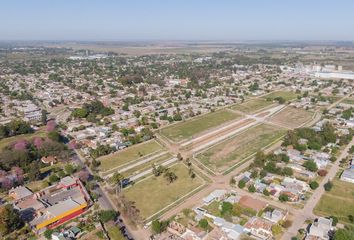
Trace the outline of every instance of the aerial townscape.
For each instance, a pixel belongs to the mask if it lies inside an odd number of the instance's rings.
[[[52,1],[33,1],[23,2],[15,0],[0,4],[5,11],[0,15],[0,239],[9,240],[232,240],[354,240],[354,34],[353,3],[342,1],[260,1],[151,1]],[[312,10],[322,4],[324,15],[305,11],[301,20],[293,20],[294,13],[305,6]],[[254,10],[260,17],[248,16]]]

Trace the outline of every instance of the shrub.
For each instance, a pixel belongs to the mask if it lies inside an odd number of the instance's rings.
[[[285,228],[287,228],[291,227],[292,223],[292,221],[288,220],[287,220],[281,225]]]
[[[333,185],[329,180],[325,185],[324,183],[324,187],[325,191],[330,191],[332,189]]]
[[[327,175],[327,171],[323,169],[322,169],[318,171],[317,174],[322,177],[326,176]]]
[[[105,223],[109,221],[114,220],[116,219],[118,215],[117,212],[116,212],[112,210],[103,210],[99,212],[98,215],[101,221]]]
[[[200,220],[198,224],[198,226],[205,230],[207,229],[209,225],[208,221],[204,218]]]
[[[310,184],[310,188],[313,190],[317,189],[319,186],[319,185],[316,181],[312,181]]]
[[[315,172],[318,170],[316,163],[312,160],[307,160],[309,161],[306,161],[303,165],[306,169],[310,171]]]
[[[256,191],[256,189],[253,184],[248,187],[248,191],[252,193]]]
[[[244,188],[246,184],[244,180],[240,180],[238,184],[238,187],[242,189],[243,188]]]
[[[278,201],[284,202],[289,201],[289,199],[288,195],[284,194],[280,194],[278,199],[280,200]]]

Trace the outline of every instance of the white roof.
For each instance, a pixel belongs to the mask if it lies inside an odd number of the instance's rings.
[[[65,212],[80,206],[80,204],[76,202],[71,199],[67,199],[54,205],[47,208],[46,211],[49,213],[47,214],[54,216],[52,217],[58,216]]]

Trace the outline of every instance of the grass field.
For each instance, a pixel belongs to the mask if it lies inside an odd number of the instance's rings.
[[[125,238],[120,231],[118,227],[119,226],[110,226],[107,231],[108,231],[108,234],[111,240],[125,240]]]
[[[270,101],[267,101],[263,99],[257,98],[259,99],[252,99],[243,103],[233,106],[232,109],[240,111],[246,113],[252,113],[256,112],[256,111],[271,105],[272,104],[274,104]]]
[[[7,138],[0,140],[0,151],[8,145],[12,143],[18,141],[16,140],[24,139],[29,140],[36,136],[40,137],[44,137],[46,136],[46,132],[43,130],[39,130],[33,133],[29,134],[27,134],[19,135]]]
[[[338,218],[341,223],[350,224],[354,227],[354,223],[351,223],[348,218],[348,215],[354,215],[354,184],[342,181],[336,179],[332,181],[334,185],[330,192],[326,192],[321,198],[314,210],[315,214],[323,216],[334,216],[338,217]]]
[[[178,176],[177,180],[170,184],[166,180],[163,176],[156,177],[154,176],[148,178],[142,181],[137,183],[123,192],[126,198],[130,200],[135,202],[136,206],[140,211],[141,216],[145,219],[149,217],[176,201],[180,198],[192,191],[203,184],[202,180],[198,177],[191,179],[189,175],[188,170],[186,166],[182,164],[178,164],[171,167],[170,169]]]
[[[191,137],[203,132],[204,131],[218,126],[226,122],[240,118],[239,114],[226,110],[222,110],[210,113],[176,124],[162,129],[161,134],[166,137],[173,141],[177,142]]]
[[[220,143],[216,145],[197,155],[197,158],[206,166],[212,170],[219,172],[223,172],[237,163],[242,160],[265,147],[279,138],[284,134],[285,130],[274,126],[265,124],[261,124],[251,128]]]
[[[111,169],[141,158],[155,152],[162,151],[163,147],[154,140],[150,140],[150,141],[131,146],[125,149],[109,155],[98,158],[98,159],[101,163],[100,167],[99,167],[101,171],[106,171]]]
[[[310,112],[302,109],[298,109],[291,107],[286,107],[286,108],[272,116],[269,120],[275,123],[278,123],[286,126],[291,128],[295,128],[310,120],[314,114]]]
[[[287,101],[293,100],[293,99],[297,98],[298,94],[294,93],[296,92],[286,91],[276,91],[262,97],[262,98],[273,101],[275,98],[280,97],[284,98]]]
[[[347,98],[343,100],[343,103],[354,105],[354,98]]]

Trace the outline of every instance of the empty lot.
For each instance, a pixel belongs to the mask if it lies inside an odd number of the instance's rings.
[[[237,110],[248,114],[253,113],[259,110],[267,107],[273,104],[271,101],[267,101],[264,99],[258,98],[254,98],[256,99],[252,99],[240,104],[234,105],[231,109]]]
[[[299,94],[296,93],[291,91],[275,91],[263,96],[262,98],[272,101],[276,98],[281,97],[287,101],[289,101],[295,99]]]
[[[177,180],[172,183],[168,183],[166,179],[162,176],[156,177],[152,176],[137,183],[131,187],[123,191],[124,196],[128,199],[135,202],[135,206],[140,210],[140,214],[143,219],[147,219],[148,218],[159,211],[178,200],[182,197],[199,187],[202,186],[203,182],[198,176],[193,179],[189,176],[188,167],[180,163],[173,166],[169,169],[177,175]]]
[[[218,172],[223,172],[234,165],[265,147],[273,142],[284,134],[285,130],[271,125],[265,124],[261,124],[254,127],[252,127],[226,140],[219,143],[204,151],[197,155],[197,159],[198,159],[206,166],[212,170]]]
[[[328,216],[334,216],[338,218],[341,223],[350,224],[354,227],[354,223],[349,220],[348,215],[354,215],[354,184],[342,181],[336,178],[333,182],[333,187],[330,191],[325,193],[321,198],[314,210],[314,214],[327,217]]]
[[[282,110],[271,117],[269,120],[275,123],[276,123],[287,126],[287,127],[292,128],[300,127],[303,124],[311,119],[313,115],[313,113],[302,109],[298,109],[291,107],[287,107]]]
[[[187,139],[199,134],[207,130],[218,126],[230,121],[238,119],[241,117],[239,114],[226,110],[222,110],[210,113],[190,119],[184,122],[181,122],[164,128],[160,131],[162,135],[175,142],[179,142],[179,141]]]
[[[101,163],[99,167],[101,172],[102,171],[107,171],[112,169],[123,165],[147,156],[147,155],[159,152],[163,150],[163,147],[158,143],[154,140],[151,140],[146,142],[134,145],[127,148],[97,159]]]

